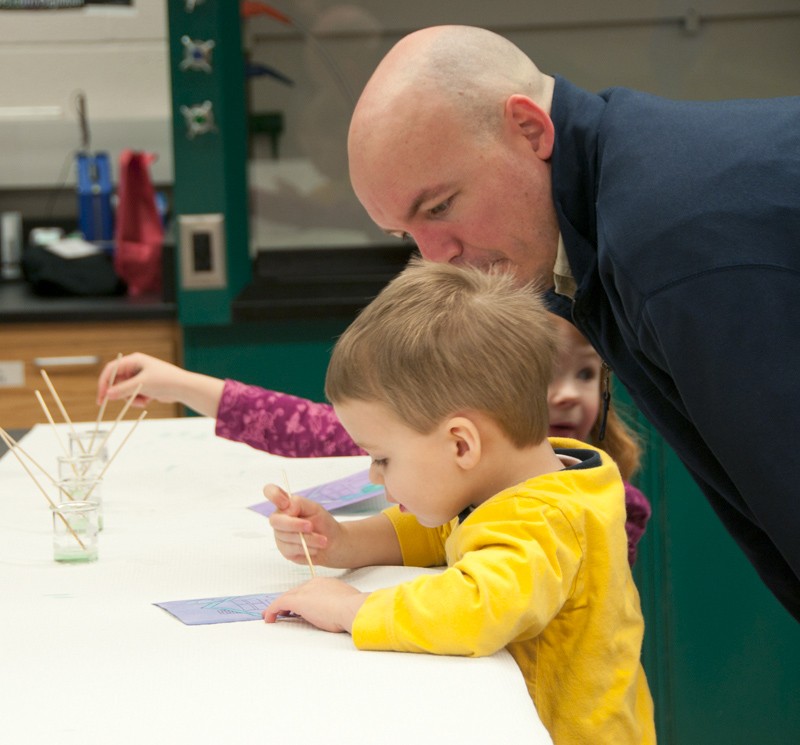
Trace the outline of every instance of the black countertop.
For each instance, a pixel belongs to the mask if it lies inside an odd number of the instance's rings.
[[[0,281],[0,323],[37,322],[87,322],[96,321],[173,319],[177,317],[177,303],[164,301],[160,296],[129,297],[125,296],[89,296],[45,297],[34,294],[26,281]]]
[[[395,244],[390,246],[283,249],[273,249],[261,252],[256,256],[253,266],[253,279],[232,302],[232,316],[234,321],[253,321],[351,316],[370,302],[392,278],[402,270],[416,250],[412,244]]]
[[[412,244],[394,244],[384,246],[288,249],[274,249],[260,252],[253,261],[253,279],[232,302],[232,318],[235,322],[351,316],[371,301],[389,281],[401,271],[417,248]],[[29,284],[23,280],[0,282],[0,323],[49,322],[79,322],[127,320],[173,319],[177,317],[177,304],[160,296],[133,297],[123,296],[82,296],[46,297],[34,294]],[[175,280],[165,275],[165,282]]]

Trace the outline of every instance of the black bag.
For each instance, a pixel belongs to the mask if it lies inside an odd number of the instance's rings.
[[[104,253],[100,253],[84,257],[66,259],[38,245],[25,247],[22,257],[22,266],[24,275],[30,284],[34,293],[43,296],[100,296],[125,294],[127,288],[125,283],[115,272],[112,259]]]

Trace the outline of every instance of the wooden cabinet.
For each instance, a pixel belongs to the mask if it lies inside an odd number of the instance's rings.
[[[72,421],[94,421],[99,413],[96,401],[97,378],[104,365],[119,353],[142,352],[177,364],[181,363],[180,336],[178,324],[170,319],[67,323],[17,323],[0,325],[0,426],[6,429],[25,428],[47,420],[33,392],[39,389],[56,423],[63,420],[41,374],[42,368],[46,371]],[[183,413],[181,405],[152,402],[147,406],[149,419],[179,416]],[[115,419],[121,408],[122,402],[111,402],[106,409],[105,420]],[[126,420],[132,415],[129,410]]]

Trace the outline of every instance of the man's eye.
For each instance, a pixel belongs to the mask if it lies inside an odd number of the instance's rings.
[[[449,197],[448,199],[430,209],[429,211],[429,215],[434,216],[438,216],[444,214],[449,208],[452,200]]]

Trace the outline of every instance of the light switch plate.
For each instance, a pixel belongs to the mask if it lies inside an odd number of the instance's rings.
[[[0,360],[0,388],[21,388],[25,386],[25,375],[24,362],[20,360]]]
[[[224,217],[221,213],[179,215],[180,273],[182,289],[224,289],[227,284],[225,237],[224,230]]]

